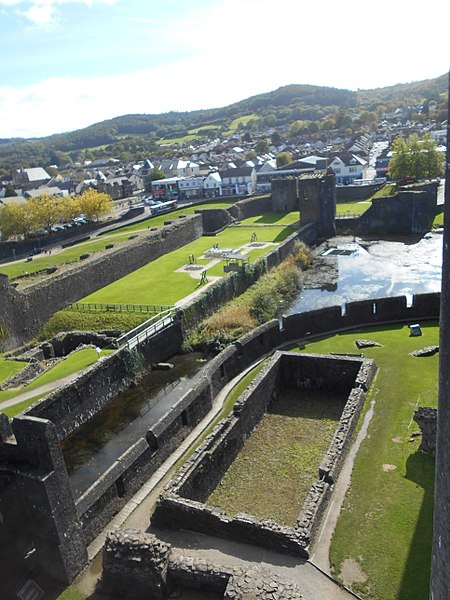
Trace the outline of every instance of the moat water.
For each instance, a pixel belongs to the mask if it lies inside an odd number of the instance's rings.
[[[70,480],[70,484],[75,497],[79,497],[86,490],[136,441],[145,436],[150,426],[169,411],[178,398],[186,393],[199,376],[199,372],[209,358],[199,352],[173,356],[170,361],[174,368],[168,370],[154,370],[147,374],[138,385],[123,392],[117,398],[70,436],[61,445]]]
[[[373,240],[343,236],[328,240],[324,250],[328,249],[327,255],[321,258],[322,267],[311,271],[299,296],[286,313],[291,314],[362,299],[401,295],[411,296],[417,293],[438,292],[441,284],[442,233],[432,232],[420,239],[405,238],[399,241]],[[149,427],[167,412],[179,397],[183,395],[200,376],[199,372],[209,358],[199,353],[192,353],[173,357],[169,360],[175,368],[165,371],[152,371],[138,385],[121,394],[109,405],[63,442],[62,447],[73,493],[77,498],[92,485],[130,446],[147,433]],[[336,255],[333,249],[343,253]]]
[[[291,314],[334,305],[342,305],[348,302],[390,296],[404,295],[409,299],[415,294],[420,293],[439,292],[441,287],[442,248],[442,231],[428,233],[420,239],[411,237],[393,240],[371,240],[350,236],[341,236],[329,240],[325,246],[331,250],[335,248],[345,253],[337,255],[331,252],[320,259],[324,264],[323,272],[316,275],[307,276],[304,288],[286,313]]]

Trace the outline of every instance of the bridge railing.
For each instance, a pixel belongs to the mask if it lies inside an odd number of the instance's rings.
[[[94,312],[116,312],[121,313],[125,312],[130,313],[147,313],[158,314],[173,309],[173,306],[167,305],[155,305],[133,304],[96,303],[84,303],[76,302],[78,303],[73,303],[67,306],[66,310]]]
[[[172,324],[174,320],[174,315],[175,311],[172,306],[169,310],[163,311],[147,320],[118,338],[117,342],[119,346],[127,345],[130,350],[149,338]]]

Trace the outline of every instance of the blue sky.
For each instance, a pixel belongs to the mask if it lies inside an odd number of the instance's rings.
[[[221,106],[292,83],[308,83],[353,89],[377,87],[433,77],[445,73],[450,66],[448,44],[443,25],[449,22],[449,4],[441,1],[380,0],[370,5],[359,0],[308,2],[304,0],[285,0],[281,3],[270,0],[137,0],[0,0],[0,138],[41,136],[75,129],[122,114],[179,111]]]

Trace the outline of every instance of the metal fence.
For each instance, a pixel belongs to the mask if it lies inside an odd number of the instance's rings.
[[[70,304],[67,308],[67,310],[90,312],[97,312],[140,313],[158,314],[173,309],[173,306],[165,305],[153,305],[131,304],[92,303],[77,303],[79,302]]]

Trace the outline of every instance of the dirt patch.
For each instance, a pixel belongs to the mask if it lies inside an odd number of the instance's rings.
[[[392,438],[392,441],[397,444],[399,444],[403,442],[403,438],[399,436]]]
[[[389,472],[394,471],[397,469],[396,465],[390,464],[384,464],[383,463],[382,468],[384,472]]]
[[[365,583],[368,578],[367,574],[365,573],[359,563],[353,558],[350,558],[343,561],[341,568],[340,578],[346,586],[351,587],[355,583]]]

